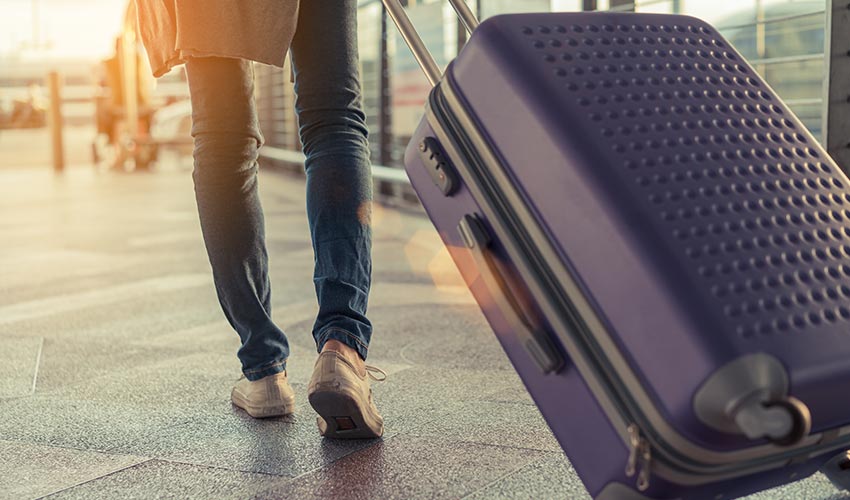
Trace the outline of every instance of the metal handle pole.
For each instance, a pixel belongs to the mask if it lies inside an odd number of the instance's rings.
[[[466,29],[470,34],[477,28],[479,21],[468,5],[465,0],[449,0],[449,2],[452,6]]]
[[[396,25],[413,54],[432,86],[436,86],[441,77],[442,72],[436,62],[412,24],[405,10],[398,0],[383,0],[383,3],[393,21]]]
[[[415,58],[433,87],[440,81],[442,72],[431,54],[420,37],[399,0],[382,0],[387,11],[413,53]],[[476,29],[479,23],[476,17],[464,0],[449,0],[465,28],[470,33]]]

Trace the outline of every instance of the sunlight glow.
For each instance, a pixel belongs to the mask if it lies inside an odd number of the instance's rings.
[[[120,32],[122,18],[127,2],[122,0],[2,0],[0,11],[0,56],[16,56],[24,58],[77,58],[96,59],[108,56],[113,50],[113,39]]]

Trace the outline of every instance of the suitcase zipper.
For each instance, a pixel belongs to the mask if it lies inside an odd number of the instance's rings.
[[[636,477],[636,485],[642,492],[649,488],[653,459],[652,446],[650,441],[641,430],[631,409],[629,404],[619,399],[616,394],[610,394],[611,399],[617,399],[615,405],[629,436],[628,445],[630,451],[626,471],[628,477]],[[436,86],[432,94],[431,108],[443,128],[455,137],[466,138],[466,134],[452,122],[451,114],[447,112],[448,104],[440,91],[442,87]],[[676,467],[676,462],[671,460],[670,465],[684,472],[695,472],[694,470],[683,467]],[[458,148],[468,155],[475,154],[462,144],[457,144]],[[592,353],[588,355],[597,358]]]
[[[669,469],[690,477],[728,477],[729,463],[716,465],[700,461],[696,458],[684,455],[666,443],[664,438],[656,433],[653,437],[646,433],[638,423],[644,421],[642,412],[630,398],[609,381],[607,384],[612,388],[607,395],[620,417],[628,437],[626,443],[630,453],[630,462],[634,455],[634,472],[628,477],[635,477],[638,488],[648,489],[652,470],[656,463],[661,462]],[[456,137],[471,144],[471,140],[453,118],[446,98],[442,93],[441,87],[446,84],[449,88],[446,92],[455,92],[451,87],[451,80],[445,80],[434,89],[429,102],[434,116],[443,130],[451,137]],[[802,448],[764,458],[756,458],[737,463],[737,473],[732,477],[744,475],[749,471],[763,469],[766,464],[774,464],[779,467],[796,458],[818,450],[816,445],[810,445]],[[583,354],[594,366],[593,371],[600,380],[605,380],[609,371],[599,354],[594,352],[600,348],[586,343],[590,337],[580,333],[584,338]],[[472,158],[478,157],[471,145],[455,143],[455,148]],[[575,311],[568,310],[568,322],[574,325],[577,330],[583,331],[581,324],[575,321]],[[515,233],[515,227],[507,227],[508,232]],[[525,248],[525,244],[520,241],[519,245]],[[504,209],[493,208],[499,212]],[[488,179],[476,179],[477,182]],[[836,439],[835,448],[839,444]],[[474,176],[480,175],[470,172]]]
[[[651,445],[648,440],[643,437],[640,428],[635,424],[631,424],[628,428],[630,450],[625,472],[628,477],[636,477],[636,486],[640,492],[649,489],[652,461],[652,450]]]
[[[609,393],[609,397],[614,401],[614,405],[620,415],[621,421],[629,436],[627,446],[630,452],[626,472],[628,477],[636,477],[636,485],[642,492],[649,488],[653,462],[653,448],[651,442],[638,424],[636,416],[630,404],[623,400],[615,393]],[[466,138],[466,134],[452,122],[451,114],[447,111],[448,105],[440,91],[442,86],[436,86],[432,94],[431,106],[435,116],[445,130],[455,137]],[[684,473],[699,475],[699,463],[694,462],[692,468],[672,456],[662,453],[660,458],[668,458],[663,461],[672,468]],[[470,151],[468,147],[462,144],[458,144],[458,149],[469,155],[473,155],[475,151]],[[591,352],[586,355],[598,362],[598,357]],[[605,373],[605,371],[596,369],[598,373]],[[576,323],[576,329],[581,329]]]

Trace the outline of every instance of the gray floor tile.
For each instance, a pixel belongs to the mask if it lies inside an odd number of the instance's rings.
[[[139,257],[101,252],[90,252],[67,248],[53,248],[41,246],[16,255],[5,255],[4,262],[14,261],[16,265],[12,268],[4,269],[3,275],[4,279],[0,286],[0,305],[4,305],[43,299],[46,295],[55,296],[70,295],[84,291],[117,284],[125,281],[133,281],[130,270],[141,263]],[[33,269],[41,271],[34,274]]]
[[[348,456],[330,466],[303,476],[284,486],[261,494],[257,498],[333,499],[338,500],[381,499],[453,499],[460,498],[542,457],[540,452],[457,442],[436,438],[417,438],[409,436],[398,436],[381,442],[363,451]]]
[[[128,341],[118,342],[104,338],[92,339],[80,337],[55,336],[45,339],[36,391],[37,394],[51,393],[80,384],[97,386],[95,379],[121,378],[127,373],[139,368],[159,365],[170,360],[183,358],[199,349],[173,342],[169,345],[159,345],[138,341]],[[204,345],[207,341],[202,342],[195,338],[195,344]]]
[[[188,421],[193,414],[193,409],[154,404],[148,405],[66,399],[42,396],[0,401],[0,439],[82,449],[105,451],[123,444],[150,438],[170,427]]]
[[[536,407],[522,404],[508,403],[496,403],[483,401],[465,404],[457,408],[453,412],[444,414],[410,431],[415,436],[437,436],[458,441],[532,449],[557,452],[561,449]]]
[[[3,326],[4,331],[16,336],[42,336],[46,338],[61,336],[71,338],[104,339],[117,343],[140,339],[165,332],[175,332],[191,327],[210,323],[221,319],[221,311],[211,285],[203,285],[190,290],[153,294],[141,298],[111,304],[95,305],[60,314],[28,319]]]
[[[850,493],[844,492],[839,492],[829,481],[824,475],[818,473],[803,480],[746,497],[741,500],[763,500],[794,499],[843,500],[850,499]]]
[[[408,364],[428,366],[437,369],[455,369],[513,370],[477,305],[452,305],[420,303],[400,306],[377,305],[370,308],[369,312],[374,329],[370,351],[386,358],[397,358]],[[309,316],[300,322],[289,324],[285,329],[289,332],[311,332],[314,318]],[[312,338],[304,335],[292,336],[293,342]]]
[[[576,472],[562,453],[553,453],[542,460],[535,462],[471,495],[463,500],[524,500],[553,499],[590,500],[590,496],[584,488]],[[850,498],[850,493],[839,493],[821,473],[798,482],[742,498],[742,500],[778,500],[783,499],[792,500],[840,500]]]
[[[147,294],[166,293],[173,291],[185,292],[198,287],[209,287],[212,278],[207,274],[195,273],[191,274],[163,275],[133,282],[112,285],[65,295],[54,295],[25,302],[18,302],[0,307],[0,326],[24,321],[34,318],[48,317],[91,307],[110,307],[115,303],[144,301]]]
[[[421,304],[416,306],[377,309],[373,314],[375,318],[376,332],[392,332],[396,345],[403,345],[402,350],[399,354],[406,362],[438,368],[478,369],[489,370],[513,370],[498,342],[477,305],[455,306]]]
[[[590,496],[584,488],[577,474],[570,464],[568,459],[561,453],[554,453],[542,460],[535,462],[464,499],[465,500],[532,500],[554,498],[577,500],[590,500]],[[808,500],[837,500],[850,499],[850,493],[839,493],[821,473],[811,477],[800,481],[742,498],[741,500],[777,500],[781,499]]]
[[[39,371],[42,352],[43,338],[37,337],[26,338],[12,337],[0,334],[0,398],[17,397],[29,395],[33,392],[37,375]]]
[[[248,498],[260,492],[285,484],[289,479],[271,475],[248,473],[156,460],[151,460],[140,464],[46,497],[51,500],[99,500],[104,499],[145,500],[183,499],[190,498],[223,500]]]
[[[513,473],[464,498],[464,500],[529,500],[552,499],[591,500],[589,494],[582,484],[577,474],[563,453],[557,453],[553,452]]]
[[[214,401],[228,401],[232,386],[241,374],[240,364],[234,352],[222,353],[202,353],[173,357],[162,360],[150,359],[148,363],[140,366],[128,366],[111,374],[81,381],[46,395],[84,401],[158,407],[167,412],[170,407],[177,411],[176,417],[198,404]]]
[[[21,500],[37,498],[99,477],[141,462],[147,459],[141,457],[100,453],[17,442],[0,441],[0,499]]]
[[[370,309],[386,306],[404,306],[438,304],[448,306],[456,305],[465,306],[475,305],[474,298],[465,286],[437,288],[431,284],[406,284],[375,282],[370,295]]]
[[[295,415],[282,418],[256,420],[227,403],[210,405],[208,409],[189,422],[156,434],[116,447],[111,451],[124,453],[139,454],[197,465],[226,468],[240,471],[295,476],[328,464],[341,457],[374,444],[375,440],[355,441],[331,441],[322,439],[318,433],[315,420],[316,416],[304,401],[298,408]]]
[[[222,315],[207,323],[191,325],[176,331],[167,331],[151,332],[143,338],[135,339],[128,339],[129,344],[147,347],[173,350],[188,354],[203,352],[217,353],[221,354],[228,353],[234,354],[240,345],[239,337]]]
[[[458,411],[464,406],[488,393],[501,391],[512,386],[517,380],[512,377],[501,377],[502,371],[462,370],[415,366],[393,375],[384,383],[372,385],[377,404],[385,419],[385,425],[389,433],[402,433],[416,431],[435,419],[446,418]]]
[[[515,403],[536,406],[533,400],[525,387],[517,376],[516,378],[517,382],[514,386],[501,391],[487,394],[481,397],[482,400],[494,402]]]

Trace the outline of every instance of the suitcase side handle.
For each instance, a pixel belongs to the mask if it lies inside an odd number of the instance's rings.
[[[563,355],[555,349],[547,334],[540,328],[531,325],[528,319],[528,315],[522,312],[522,308],[517,300],[511,292],[508,282],[487,253],[491,240],[484,227],[476,216],[467,214],[463,218],[458,227],[460,234],[473,256],[480,271],[481,276],[496,305],[504,315],[511,327],[516,333],[521,343],[543,373],[557,373],[564,366],[565,362]]]
[[[421,38],[399,0],[382,0],[383,4],[391,18],[397,27],[432,86],[436,86],[442,76],[442,72]],[[468,32],[471,33],[475,30],[479,23],[476,17],[464,0],[448,0]]]

